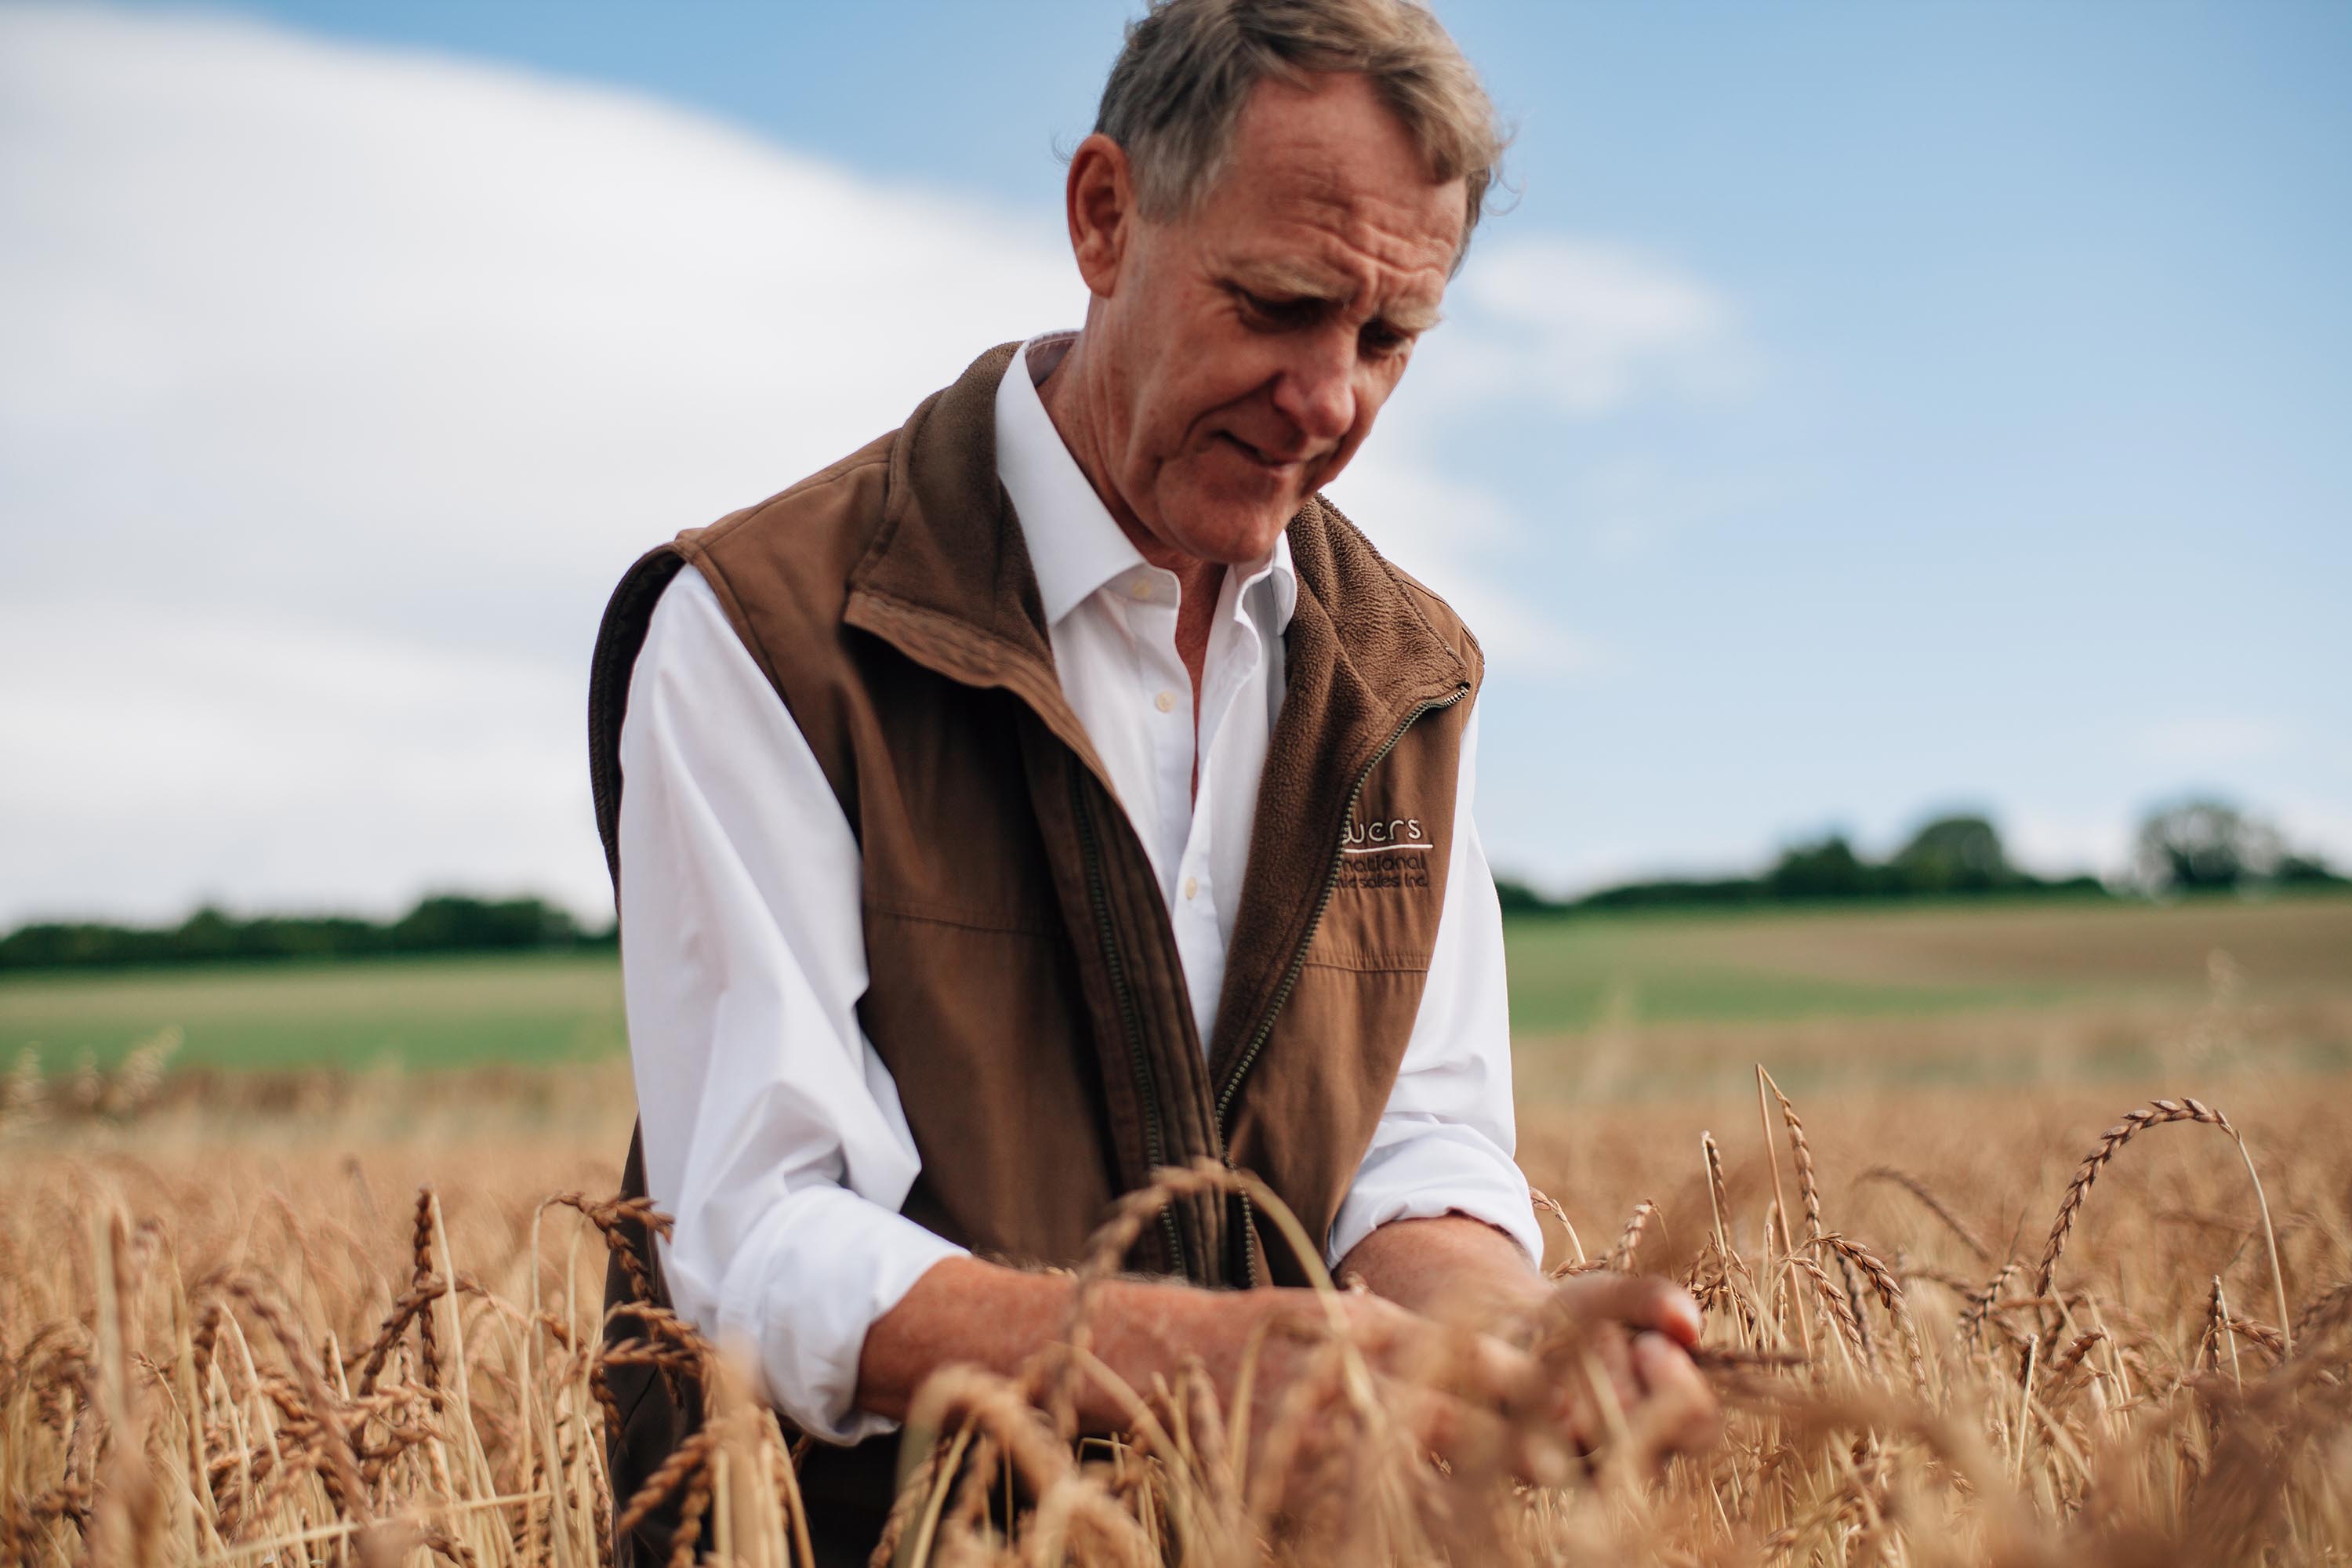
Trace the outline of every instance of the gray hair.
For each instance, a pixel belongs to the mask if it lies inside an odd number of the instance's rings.
[[[1474,69],[1427,6],[1413,0],[1152,0],[1146,15],[1128,26],[1124,47],[1104,88],[1095,129],[1126,150],[1141,210],[1160,221],[1190,211],[1221,173],[1237,118],[1253,87],[1268,77],[1301,85],[1311,73],[1349,73],[1365,77],[1418,147],[1434,183],[1465,182],[1464,252],[1496,184],[1507,135]]]

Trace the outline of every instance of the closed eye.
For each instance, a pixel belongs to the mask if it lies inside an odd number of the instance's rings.
[[[1234,282],[1225,286],[1248,324],[1262,331],[1287,331],[1311,329],[1328,321],[1340,302],[1314,294],[1265,295]],[[1407,351],[1419,336],[1420,322],[1401,324],[1385,317],[1374,317],[1358,331],[1360,349],[1369,358],[1385,358]]]
[[[1286,330],[1310,325],[1321,318],[1329,308],[1328,301],[1308,296],[1273,298],[1258,294],[1236,285],[1231,287],[1231,292],[1242,307],[1244,314],[1262,325],[1277,330]]]

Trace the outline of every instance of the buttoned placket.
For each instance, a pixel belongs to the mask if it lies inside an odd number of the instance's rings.
[[[1203,687],[1195,721],[1190,679],[1176,647],[1175,634],[1181,589],[1174,574],[1139,563],[1106,586],[1105,597],[1117,606],[1135,665],[1136,689],[1150,740],[1155,799],[1150,809],[1155,827],[1147,847],[1161,886],[1194,1012],[1204,1041],[1211,1029],[1225,963],[1220,890],[1213,873],[1218,829],[1217,740],[1237,695],[1257,678],[1264,655],[1263,639],[1249,609],[1252,595],[1266,579],[1271,568],[1262,568],[1244,580],[1224,574],[1203,665]]]
[[[1152,789],[1149,830],[1141,833],[1166,901],[1172,902],[1177,867],[1187,835],[1194,743],[1189,676],[1176,650],[1175,628],[1181,590],[1173,574],[1139,563],[1107,586],[1106,597],[1116,605],[1135,665],[1135,689],[1151,765]]]

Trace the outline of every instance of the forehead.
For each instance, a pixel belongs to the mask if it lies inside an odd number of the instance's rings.
[[[1442,292],[1461,244],[1466,190],[1462,181],[1434,182],[1404,126],[1360,76],[1320,76],[1302,86],[1269,79],[1257,84],[1238,119],[1222,171],[1192,218],[1213,247],[1234,261],[1263,260],[1344,270],[1363,286],[1433,300]]]

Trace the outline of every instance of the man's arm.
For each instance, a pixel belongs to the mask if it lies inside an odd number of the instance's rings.
[[[1297,1380],[1315,1373],[1321,1400],[1345,1398],[1324,1354],[1334,1316],[1379,1385],[1379,1402],[1429,1449],[1459,1463],[1503,1461],[1530,1479],[1557,1471],[1560,1437],[1598,1438],[1572,1428],[1532,1440],[1513,1433],[1499,1413],[1539,1384],[1527,1354],[1483,1335],[1465,1344],[1393,1302],[1363,1292],[1325,1296],[1297,1288],[1212,1292],[1182,1283],[1113,1279],[1096,1283],[1087,1321],[1090,1352],[1129,1391],[1155,1404],[1158,1388],[1179,1389],[1188,1366],[1204,1372],[1228,1420],[1237,1421],[1241,1373],[1254,1342],[1257,1350],[1249,1424],[1262,1441],[1284,1410],[1295,1406]],[[867,1334],[861,1363],[857,1400],[866,1408],[903,1420],[927,1378],[942,1366],[966,1363],[1011,1378],[1067,1335],[1078,1285],[1072,1277],[1021,1271],[973,1258],[957,1258],[935,1265]],[[1099,1378],[1082,1374],[1069,1384],[1082,1429],[1110,1432],[1129,1427],[1131,1408]]]
[[[965,1257],[938,1264],[868,1333],[861,1359],[856,1399],[862,1408],[901,1420],[924,1380],[943,1364],[969,1363],[1007,1377],[1018,1374],[1037,1352],[1063,1341],[1069,1328],[1078,1284],[1069,1274],[1034,1273]],[[1188,1358],[1197,1358],[1223,1394],[1231,1392],[1242,1348],[1255,1325],[1272,1312],[1310,1309],[1295,1291],[1211,1292],[1184,1284],[1118,1279],[1098,1283],[1087,1317],[1091,1351],[1134,1388],[1149,1392],[1157,1374],[1173,1387]],[[1126,1426],[1126,1410],[1094,1381],[1081,1379],[1076,1389],[1080,1421],[1092,1430],[1111,1430]]]
[[[1559,1440],[1593,1448],[1628,1420],[1654,1450],[1695,1449],[1712,1439],[1715,1405],[1680,1344],[1696,1337],[1697,1313],[1688,1296],[1664,1280],[1592,1273],[1546,1289],[1512,1240],[1473,1220],[1441,1218],[1397,1222],[1378,1231],[1350,1255],[1387,1289],[1434,1302],[1445,1296],[1444,1271],[1486,1270],[1545,1327],[1567,1329],[1597,1361],[1618,1409],[1605,1412],[1589,1380],[1571,1373],[1537,1435],[1518,1448],[1502,1415],[1548,1386],[1528,1352],[1487,1332],[1454,1333],[1380,1293],[1349,1292],[1323,1299],[1303,1289],[1202,1290],[1188,1285],[1118,1279],[1098,1282],[1087,1317],[1090,1351],[1129,1389],[1149,1399],[1156,1387],[1178,1388],[1186,1366],[1198,1364],[1232,1419],[1248,1346],[1258,1342],[1256,1392],[1248,1415],[1260,1436],[1292,1397],[1284,1391],[1311,1368],[1333,1311],[1379,1383],[1381,1403],[1430,1449],[1453,1459],[1489,1463],[1496,1455],[1530,1479],[1552,1474]],[[1068,1334],[1077,1281],[961,1258],[936,1263],[870,1328],[860,1360],[856,1403],[876,1415],[903,1420],[927,1378],[945,1365],[971,1364],[1010,1379]],[[1126,1429],[1130,1409],[1104,1382],[1087,1374],[1069,1384],[1081,1426],[1097,1432]],[[1306,1333],[1276,1332],[1286,1321]]]
[[[962,1252],[897,1212],[920,1165],[888,1075],[859,1033],[854,1010],[866,985],[856,842],[807,742],[728,622],[709,584],[691,567],[677,575],[656,607],[634,672],[619,749],[626,783],[620,808],[622,967],[649,1194],[677,1223],[660,1248],[675,1308],[715,1342],[752,1346],[761,1394],[804,1430],[843,1443],[888,1429],[889,1421],[854,1407],[858,1354],[868,1327],[934,1264]]]

